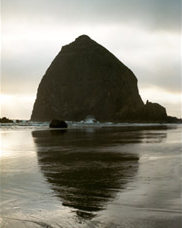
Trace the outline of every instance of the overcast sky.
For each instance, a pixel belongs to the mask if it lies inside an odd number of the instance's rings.
[[[29,119],[30,117],[36,95],[38,85],[46,70],[63,45],[65,45],[75,40],[79,35],[86,34],[109,50],[126,65],[132,70],[138,79],[139,89],[141,95],[144,102],[148,99],[152,102],[157,102],[166,107],[168,115],[181,116],[181,25],[181,0],[91,0],[1,0],[1,33],[2,37],[1,48],[1,116],[6,116],[12,118]]]

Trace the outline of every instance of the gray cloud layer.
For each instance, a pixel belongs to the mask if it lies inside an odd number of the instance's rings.
[[[122,0],[73,0],[30,0],[2,0],[2,18],[10,17],[23,19],[26,20],[37,20],[37,19],[45,21],[54,19],[59,21],[61,23],[72,23],[76,24],[91,23],[126,23],[141,24],[149,29],[170,30],[180,31],[181,17],[181,0],[126,0],[128,1]]]

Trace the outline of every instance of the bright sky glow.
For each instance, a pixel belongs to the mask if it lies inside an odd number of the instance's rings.
[[[12,95],[6,94],[1,94],[0,98],[1,102],[1,116],[7,116],[12,119],[30,119],[30,114],[35,100],[35,96],[28,95],[24,95],[10,94]],[[7,115],[8,114],[10,115]]]

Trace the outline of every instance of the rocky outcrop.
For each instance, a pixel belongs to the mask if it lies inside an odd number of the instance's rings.
[[[154,103],[147,101],[146,105],[142,108],[141,116],[141,120],[143,119],[147,121],[164,121],[168,118],[167,117],[166,109],[162,106],[156,103]]]
[[[154,103],[147,101],[147,103],[141,107],[140,107],[136,109],[124,108],[118,113],[117,114],[118,120],[126,122],[126,121],[129,122],[167,122],[167,116],[166,109],[162,106],[156,103]]]
[[[1,117],[3,118],[0,118],[0,123],[13,123],[13,120],[11,120],[5,117]]]
[[[36,99],[31,117],[31,121],[49,121],[52,119],[61,119],[77,121],[83,120],[88,116],[94,116],[95,119],[99,121],[143,121],[149,122],[152,121],[167,121],[167,116],[165,108],[158,104],[149,102],[145,106],[139,94],[137,84],[137,79],[131,70],[121,62],[111,53],[106,49],[85,35],[82,35],[73,42],[63,47],[59,53],[55,58],[46,72],[40,83],[38,90]]]
[[[112,121],[116,119],[116,113],[120,111],[121,108],[128,107],[135,109],[143,106],[143,102],[139,94],[137,86],[137,80],[133,72],[122,63],[112,54],[110,52],[87,36],[84,35],[79,37],[72,43],[61,48],[62,49],[51,64],[43,78],[39,86],[37,96],[32,113],[31,120],[36,121],[49,121],[54,118],[69,120],[82,120],[91,115],[100,121]]]
[[[167,122],[170,123],[177,123],[182,124],[182,119],[177,118],[172,116],[167,116]]]

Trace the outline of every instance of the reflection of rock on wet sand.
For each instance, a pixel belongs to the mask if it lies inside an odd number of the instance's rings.
[[[97,130],[94,132],[90,132],[83,130],[68,130],[67,132],[54,130],[55,131],[34,131],[33,135],[37,150],[38,159],[40,167],[48,182],[52,184],[52,188],[59,197],[64,205],[76,209],[78,216],[85,219],[94,217],[97,211],[101,210],[107,206],[107,202],[115,197],[118,192],[125,188],[127,183],[131,180],[136,173],[138,168],[138,158],[137,154],[131,154],[124,152],[120,152],[108,151],[108,147],[113,147],[115,143],[123,140],[123,143],[135,141],[141,142],[141,133],[137,132],[137,136],[134,138],[117,130]],[[107,148],[107,152],[104,152],[104,148]]]

